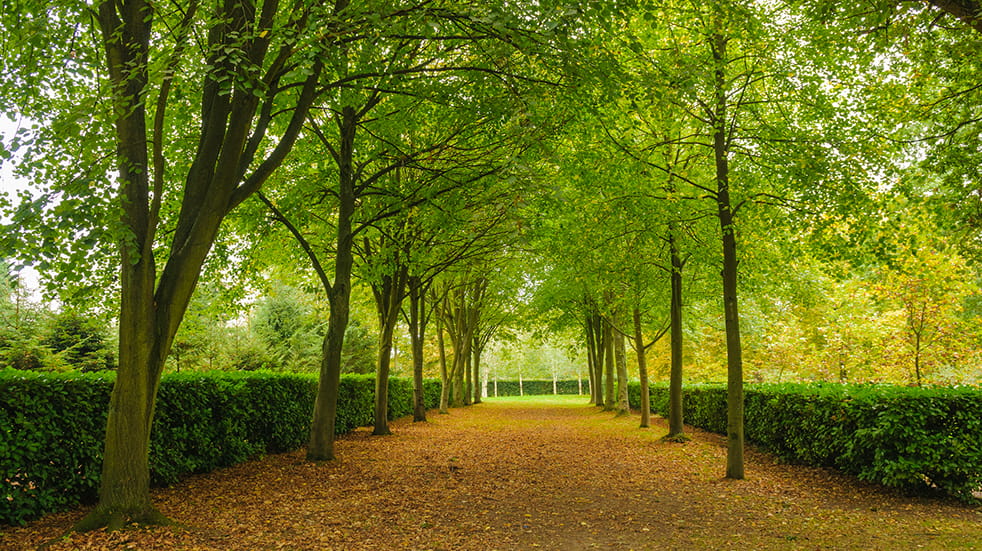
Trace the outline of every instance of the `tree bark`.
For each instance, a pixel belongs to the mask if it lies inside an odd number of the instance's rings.
[[[245,147],[250,138],[259,141],[265,134],[265,127],[252,125],[261,99],[241,86],[223,94],[215,84],[218,71],[238,71],[231,55],[204,78],[202,89],[202,113],[199,142],[186,175],[181,204],[164,267],[158,274],[155,257],[165,179],[162,146],[171,76],[164,76],[158,95],[152,139],[148,130],[146,102],[149,94],[150,39],[153,35],[154,5],[144,0],[98,2],[94,9],[103,45],[115,116],[115,134],[121,220],[125,236],[120,245],[119,365],[109,405],[98,504],[74,528],[81,531],[101,528],[117,529],[132,521],[151,525],[169,521],[154,508],[149,493],[149,445],[160,376],[204,264],[224,217],[245,198],[256,192],[292,147],[314,97],[320,68],[318,63],[300,89],[288,127],[270,153],[247,179],[245,173],[253,163],[255,151]],[[260,14],[234,6],[222,6],[222,32],[211,31],[206,50],[218,52],[235,30],[268,28],[279,6],[275,0],[263,4]],[[269,43],[264,33],[244,46],[236,45],[249,63],[261,68]],[[175,34],[181,36],[193,22],[197,4],[192,2]],[[180,38],[169,55],[168,67],[175,68],[186,45]],[[148,146],[154,147],[152,165]]]
[[[464,399],[463,402],[465,406],[473,404],[473,389],[474,385],[472,363],[472,339],[468,339],[467,346],[467,353],[463,360],[464,379],[463,392]]]
[[[451,383],[447,367],[446,349],[443,331],[443,326],[442,319],[439,315],[437,318],[437,336],[439,355],[441,382],[441,393],[439,409],[439,414],[449,414],[449,403],[450,387]]]
[[[605,410],[611,410],[615,408],[615,387],[616,383],[615,374],[614,343],[612,326],[606,319],[602,319],[604,351],[605,359],[604,365],[605,375],[604,398]]]
[[[480,364],[483,347],[478,341],[479,340],[476,335],[472,340],[472,361],[473,379],[474,383],[472,404],[478,404],[482,402],[482,387],[480,373]]]
[[[353,242],[352,219],[355,207],[354,173],[353,166],[354,144],[357,125],[357,114],[353,106],[343,108],[339,121],[340,139],[338,160],[339,174],[339,201],[334,280],[328,291],[330,313],[327,332],[323,340],[321,364],[307,453],[307,460],[319,461],[335,459],[334,448],[336,415],[342,364],[342,348],[350,313],[351,276],[353,265]]]
[[[462,407],[466,404],[465,400],[467,392],[465,377],[465,371],[467,367],[467,360],[469,356],[469,341],[466,345],[462,343],[458,346],[464,347],[463,351],[458,349],[457,339],[452,339],[454,342],[454,355],[452,365],[452,377],[453,381],[451,407]]]
[[[594,374],[594,378],[596,385],[596,400],[595,404],[601,408],[605,407],[604,394],[604,361],[606,349],[604,340],[603,321],[598,312],[594,311],[592,315],[592,323],[594,339],[595,356],[593,360]]]
[[[617,374],[617,415],[628,415],[630,411],[628,389],[628,379],[626,359],[626,347],[624,335],[618,331],[614,331],[614,351]]]
[[[595,379],[596,374],[594,366],[594,357],[596,355],[591,316],[587,315],[585,319],[585,335],[587,347],[587,352],[588,376],[590,392],[590,404],[597,404],[597,385]]]
[[[640,309],[636,306],[633,311],[634,337],[634,345],[637,356],[639,372],[640,386],[641,428],[646,428],[650,427],[650,416],[651,412],[650,397],[650,391],[647,366],[646,361],[646,349],[643,338]]]
[[[383,276],[382,281],[373,286],[380,326],[375,391],[374,426],[372,435],[387,435],[391,433],[388,423],[388,388],[391,360],[393,337],[406,287],[408,267],[397,263],[393,274]]]
[[[716,167],[717,200],[718,214],[722,236],[723,264],[722,272],[728,373],[727,382],[728,441],[726,477],[733,479],[744,479],[744,410],[742,354],[738,308],[738,293],[737,276],[738,264],[736,234],[729,191],[729,176],[728,155],[729,149],[727,103],[726,57],[727,39],[717,31],[711,37],[712,52],[715,64],[715,110],[713,117],[714,154]]]
[[[954,16],[977,31],[982,33],[982,3],[976,0],[927,0],[927,3],[931,4],[945,11]]]
[[[412,352],[413,370],[413,422],[426,422],[426,408],[423,373],[423,350],[426,322],[426,303],[425,298],[426,290],[419,277],[410,277],[408,281],[409,307],[409,328]]]
[[[671,267],[671,302],[670,306],[671,358],[669,393],[669,431],[668,438],[677,439],[681,438],[684,432],[682,397],[682,362],[683,358],[682,337],[682,282],[682,274],[683,264],[679,254],[674,227],[669,229],[669,247]]]

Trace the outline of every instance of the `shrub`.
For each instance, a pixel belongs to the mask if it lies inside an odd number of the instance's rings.
[[[982,391],[976,388],[913,388],[884,385],[785,384],[781,385],[748,385],[745,389],[745,432],[748,440],[790,462],[835,468],[864,480],[915,493],[936,489],[967,502],[977,502],[972,493],[982,487]],[[698,385],[686,388],[683,401],[685,421],[691,425],[721,433],[726,432],[726,388],[722,385]],[[652,385],[651,390],[652,411],[667,416],[667,385]],[[639,390],[631,394],[633,407],[639,407]]]
[[[538,395],[550,395],[554,394],[553,380],[548,380],[529,380],[517,381],[497,381],[497,396]],[[579,395],[579,382],[575,380],[560,380],[556,382],[556,393],[563,395]],[[495,381],[487,381],[487,396],[495,396]],[[583,393],[589,393],[589,385],[588,381],[583,381]]]
[[[0,524],[20,523],[94,499],[98,489],[107,410],[114,377],[113,372],[49,374],[0,369]],[[235,464],[258,454],[288,451],[306,444],[317,381],[314,375],[261,372],[210,372],[202,373],[168,373],[161,380],[150,447],[151,479],[156,486],[170,484],[185,476]],[[374,399],[374,377],[345,375],[341,380],[336,427],[338,434],[372,423]],[[404,379],[390,380],[390,416],[394,418],[412,413],[412,383]],[[439,381],[426,381],[427,404],[435,408],[439,401]]]

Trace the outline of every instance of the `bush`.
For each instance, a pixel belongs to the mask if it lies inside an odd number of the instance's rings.
[[[497,381],[497,396],[538,395],[550,395],[554,394],[553,380],[523,380],[520,387],[519,381]],[[556,384],[556,392],[561,395],[579,395],[579,382],[575,380],[558,380]],[[487,388],[487,396],[495,397],[495,381],[488,381]],[[589,393],[589,381],[583,380],[583,393]]]
[[[0,524],[22,523],[48,513],[95,499],[98,490],[107,410],[114,377],[113,372],[46,374],[0,369],[0,499]],[[163,377],[159,390],[150,449],[151,479],[156,486],[170,484],[189,474],[203,472],[240,462],[258,454],[290,451],[306,444],[318,378],[313,375],[261,372],[211,372],[203,373],[168,373]],[[372,423],[374,404],[374,377],[344,375],[341,380],[336,427],[338,434]],[[390,380],[390,418],[401,417],[412,413],[412,382],[404,379]],[[425,381],[428,407],[439,406],[439,381]]]
[[[790,462],[835,468],[864,480],[914,493],[937,489],[966,502],[978,502],[972,493],[982,487],[982,393],[976,388],[913,388],[882,385],[786,384],[782,385],[747,385],[745,389],[745,432],[748,440]],[[698,385],[686,388],[683,403],[685,423],[719,433],[726,433],[726,388],[722,385]],[[667,416],[667,385],[652,385],[651,390],[652,411]],[[639,407],[637,384],[632,394],[632,407]]]

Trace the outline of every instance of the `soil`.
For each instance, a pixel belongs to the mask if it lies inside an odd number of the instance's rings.
[[[50,515],[25,527],[2,527],[0,549],[31,549],[47,542],[51,551],[92,549],[201,550],[479,550],[548,549],[552,550],[825,549],[982,549],[982,509],[940,499],[904,496],[827,470],[780,464],[771,456],[747,449],[745,481],[725,480],[725,440],[720,436],[687,427],[690,442],[662,442],[668,426],[656,416],[650,429],[638,429],[638,415],[618,417],[585,404],[583,397],[491,401],[439,415],[431,411],[428,422],[395,421],[392,436],[370,436],[370,429],[360,429],[339,439],[336,462],[305,462],[303,450],[266,457],[209,474],[194,476],[172,487],[153,491],[159,509],[181,525],[58,536],[86,512],[86,508]]]

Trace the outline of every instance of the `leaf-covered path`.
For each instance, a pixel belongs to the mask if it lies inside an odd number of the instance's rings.
[[[425,424],[397,421],[391,436],[373,437],[365,429],[346,436],[338,443],[339,461],[319,464],[305,463],[302,451],[269,457],[192,479],[154,494],[163,512],[184,525],[175,528],[75,535],[51,545],[49,549],[361,550],[400,549],[624,549],[982,549],[982,510],[951,503],[904,497],[822,470],[779,465],[768,455],[748,452],[747,481],[724,480],[724,441],[718,436],[693,430],[694,441],[682,444],[660,442],[667,429],[658,419],[652,429],[637,429],[637,416],[618,417],[584,405],[582,397],[534,400],[498,400],[437,416]],[[30,549],[59,535],[82,511],[49,516],[24,528],[3,528],[0,549]]]

